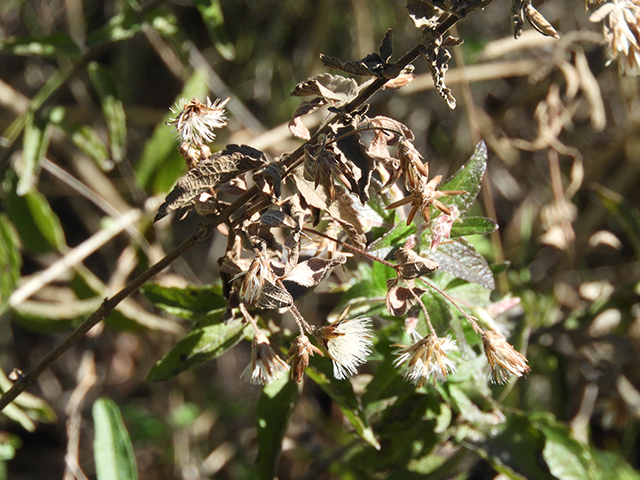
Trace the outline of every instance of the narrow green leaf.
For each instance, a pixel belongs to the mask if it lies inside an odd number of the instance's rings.
[[[606,209],[619,220],[624,228],[638,258],[640,258],[640,211],[634,208],[618,193],[597,185],[595,189]]]
[[[27,250],[37,253],[47,252],[53,250],[62,250],[66,244],[63,231],[57,216],[52,210],[45,197],[38,192],[34,190],[22,196],[18,196],[15,190],[15,178],[10,170],[5,186],[5,190],[8,194],[6,200],[6,209],[20,237],[21,243]]]
[[[283,438],[286,432],[288,421],[295,407],[299,394],[299,387],[290,380],[289,376],[285,375],[264,387],[256,409],[258,427],[257,431],[259,451],[256,463],[257,479],[272,480],[276,478]]]
[[[234,60],[235,56],[235,49],[232,42],[229,40],[224,27],[224,19],[222,10],[220,6],[219,0],[194,0],[197,7],[208,30],[209,34],[216,49],[225,60],[230,61]]]
[[[88,70],[91,81],[100,99],[102,110],[105,118],[109,140],[109,146],[113,160],[118,163],[124,158],[126,151],[127,136],[126,119],[123,105],[119,98],[116,81],[112,73],[108,68],[100,66],[97,62],[91,62],[88,66]]]
[[[475,152],[467,163],[449,179],[439,186],[438,190],[465,190],[465,194],[442,197],[441,201],[448,206],[455,205],[457,206],[461,214],[465,213],[473,204],[480,190],[483,176],[486,169],[487,161],[487,149],[485,143],[481,141],[476,147]]]
[[[90,46],[126,40],[131,38],[143,29],[144,23],[139,20],[132,9],[124,13],[121,13],[111,18],[107,24],[97,30],[88,37],[86,45]]]
[[[13,312],[13,322],[27,331],[44,334],[68,330],[76,326],[90,314],[98,308],[102,302],[103,297],[84,300],[68,301],[57,303],[44,302],[27,300],[14,307]]]
[[[498,227],[497,223],[492,219],[484,217],[473,216],[471,217],[465,217],[461,219],[461,222],[454,222],[451,231],[450,237],[452,238],[471,235],[487,235],[492,233],[499,228]]]
[[[93,405],[93,418],[95,427],[94,448],[94,454],[96,466],[96,473],[98,480],[137,480],[138,476],[134,452],[132,445],[118,406],[110,399],[104,397],[97,399]]]
[[[318,358],[314,363],[313,368],[307,370],[308,377],[323,389],[339,407],[358,435],[377,450],[380,450],[380,445],[374,433],[364,412],[361,400],[354,392],[350,381],[340,380],[336,380],[331,373],[332,366],[331,361],[325,358]]]
[[[0,213],[0,316],[6,311],[8,306],[8,301],[16,286],[20,278],[20,271],[22,264],[22,259],[19,248],[19,242],[18,235],[11,222],[6,214]]]
[[[65,33],[61,32],[55,32],[47,36],[39,38],[29,37],[16,37],[0,42],[0,53],[7,55],[34,56],[52,58],[66,57],[67,58],[75,58],[80,57],[81,51],[77,44]]]
[[[114,168],[114,163],[107,147],[97,134],[94,129],[87,125],[78,126],[64,123],[62,126],[63,129],[70,137],[75,146],[88,156],[104,171],[110,171]]]
[[[223,308],[227,307],[227,300],[223,297],[221,287],[215,286],[189,286],[184,288],[172,287],[164,287],[154,284],[147,284],[141,290],[144,295],[156,306],[164,310],[173,315],[190,320],[198,320],[205,317],[208,313]]]
[[[176,116],[168,110],[162,121],[157,125],[151,138],[146,143],[140,159],[135,168],[136,177],[140,185],[148,191],[153,191],[157,193],[167,193],[186,169],[184,160],[178,152],[178,143],[174,129],[166,123]],[[176,100],[183,98],[189,100],[194,97],[201,98],[207,94],[208,90],[206,73],[197,69],[189,80]],[[154,178],[158,175],[161,180],[154,182]]]
[[[495,281],[493,275],[485,258],[477,252],[473,246],[462,240],[454,240],[449,242],[443,243],[436,250],[429,252],[430,259],[437,261],[440,265],[440,270],[451,274],[461,279],[478,284],[490,290],[495,289]]]
[[[37,180],[37,176],[40,168],[40,164],[47,152],[52,131],[53,123],[61,121],[65,110],[61,107],[55,107],[47,117],[37,117],[32,113],[28,116],[24,131],[22,156],[21,161],[20,177],[17,188],[18,195],[22,196],[32,190]]]
[[[147,377],[147,381],[159,381],[171,378],[184,371],[189,370],[221,355],[238,344],[244,336],[245,327],[240,319],[235,319],[226,323],[210,325],[193,330],[153,367]]]

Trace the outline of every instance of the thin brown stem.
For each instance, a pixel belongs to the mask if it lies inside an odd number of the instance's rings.
[[[469,315],[465,312],[463,310],[454,299],[434,284],[428,280],[423,278],[419,279],[431,288],[437,292],[452,304],[470,323],[475,332],[482,335],[483,329],[479,325],[475,319],[475,318]]]
[[[113,311],[117,305],[195,246],[205,240],[218,225],[228,222],[236,213],[253,200],[259,192],[258,186],[254,186],[213,219],[198,228],[194,234],[156,263],[129,283],[121,290],[110,298],[106,298],[98,309],[85,320],[56,347],[44,357],[23,377],[0,397],[0,412],[29,386],[63,354],[79,341],[90,330]],[[310,140],[285,158],[282,164],[286,172],[283,178],[291,173],[294,167],[300,163],[304,153],[305,145],[315,143],[320,135],[329,133],[330,125],[338,120],[341,115],[354,112],[384,85],[390,79],[380,77],[361,90],[357,97],[341,109],[341,113],[334,115],[324,127],[316,131]],[[416,60],[424,46],[445,33],[458,22],[459,17],[452,15],[443,15],[441,24],[432,31],[424,32],[420,42],[396,62],[400,67],[404,67]],[[91,58],[107,45],[101,44],[90,50],[73,68],[44,98],[49,100],[68,79],[75,75]],[[311,329],[293,305],[291,311],[304,328]],[[377,258],[363,251],[358,252],[370,258],[393,268],[393,264]],[[43,101],[35,105],[36,109],[42,105]],[[147,6],[141,13],[148,10]],[[19,126],[18,133],[23,128]],[[155,5],[155,1],[148,5]],[[4,153],[8,153],[8,147]],[[350,246],[345,248],[355,248]]]
[[[430,333],[437,336],[437,333],[431,322],[429,314],[427,309],[419,295],[417,295],[412,287],[407,283],[406,286],[409,291],[419,305],[422,311],[425,316],[426,321],[430,330]]]

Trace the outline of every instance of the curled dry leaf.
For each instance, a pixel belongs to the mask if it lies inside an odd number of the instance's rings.
[[[405,315],[410,308],[416,303],[416,296],[419,297],[427,291],[425,289],[417,288],[413,288],[413,295],[410,288],[404,287],[399,287],[397,279],[388,279],[388,290],[386,298],[386,306],[388,310],[392,315],[397,317]]]
[[[448,68],[448,62],[451,57],[451,55],[445,47],[448,45],[454,46],[459,43],[443,41],[442,37],[440,37],[428,46],[423,48],[420,53],[425,60],[431,72],[435,88],[438,93],[445,101],[451,109],[455,109],[456,105],[456,101],[452,94],[451,90],[445,85],[445,75]]]
[[[347,260],[347,256],[337,253],[333,258],[329,259],[314,257],[299,263],[280,279],[284,281],[291,281],[304,287],[314,287],[320,283],[330,269],[338,265],[344,264]]]
[[[400,277],[406,280],[416,278],[423,275],[427,275],[434,272],[439,266],[438,262],[432,260],[419,255],[412,250],[405,248],[401,248],[394,253],[397,263],[398,261],[396,269]]]
[[[292,228],[296,228],[296,223],[290,216],[283,212],[279,210],[270,209],[262,214],[259,219],[258,222],[262,225],[268,228],[287,227]]]
[[[159,220],[175,210],[192,208],[200,195],[206,192],[211,193],[237,176],[265,165],[268,161],[266,157],[261,151],[246,145],[228,145],[224,150],[214,153],[209,157],[200,161],[196,167],[190,170],[179,180],[174,188],[166,198],[164,203],[160,206],[154,222]]]
[[[385,34],[380,46],[379,53],[372,53],[359,60],[343,62],[337,58],[324,55],[320,55],[321,60],[325,66],[346,72],[351,74],[365,76],[375,76],[392,79],[399,75],[404,69],[398,65],[387,62],[393,53],[392,42],[392,30],[388,29]]]
[[[337,75],[333,75],[324,73],[309,79],[307,81],[299,83],[295,88],[291,95],[294,96],[320,96],[327,100],[328,103],[338,107],[347,103],[356,97],[358,92],[358,86],[356,80]]]
[[[528,21],[532,26],[536,30],[543,35],[559,39],[559,35],[555,29],[537,9],[530,4],[525,7],[524,13]]]
[[[300,117],[307,114],[312,113],[316,111],[328,103],[328,100],[322,97],[318,97],[308,102],[304,102],[297,107],[288,125],[289,131],[294,136],[306,140],[310,140],[310,132],[302,122]]]
[[[293,303],[293,299],[290,293],[286,290],[276,285],[267,279],[262,286],[255,302],[255,306],[262,309],[277,309],[291,306]]]

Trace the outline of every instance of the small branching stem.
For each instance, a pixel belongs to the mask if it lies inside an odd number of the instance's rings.
[[[37,363],[35,367],[24,376],[24,381],[16,383],[0,397],[0,412],[29,386],[63,354],[85,336],[87,332],[111,313],[118,304],[138,290],[143,285],[195,246],[205,240],[218,225],[229,222],[242,208],[251,203],[260,192],[255,185],[214,218],[198,228],[194,234],[159,261],[126,285],[123,289],[110,298],[106,298],[99,308],[78,326],[74,331]],[[316,144],[319,136],[330,133],[330,126],[341,118],[341,114],[354,112],[386,84],[389,78],[380,77],[361,90],[355,98],[341,109],[341,113],[336,114],[321,128],[316,131],[309,141],[299,147],[281,162],[285,170],[283,179],[288,175],[303,161],[305,146]],[[396,62],[399,71],[417,59],[422,49],[444,34],[459,21],[459,17],[452,14],[444,14],[437,28],[423,33],[421,41]],[[290,310],[303,330],[313,331],[293,305]],[[92,56],[86,55],[82,60],[64,80],[69,80]],[[378,261],[394,269],[393,264],[377,258],[359,249],[358,252],[373,260]],[[465,314],[475,328],[478,324]],[[102,44],[90,53],[97,53]],[[440,291],[447,299],[446,293]]]
[[[430,331],[433,334],[437,336],[437,333],[431,322],[429,314],[427,309],[422,300],[420,296],[416,294],[413,288],[406,282],[405,283],[407,288],[419,305],[424,315]]]

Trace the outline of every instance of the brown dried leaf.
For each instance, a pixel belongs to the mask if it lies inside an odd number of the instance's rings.
[[[302,116],[316,111],[329,102],[323,97],[318,97],[308,102],[304,102],[297,107],[288,126],[291,134],[296,137],[306,140],[310,140],[310,132],[302,122],[300,118]]]
[[[313,78],[309,78],[307,81],[299,83],[295,88],[291,95],[294,96],[305,96],[318,95],[324,98],[330,103],[335,106],[340,106],[346,104],[357,96],[358,90],[358,85],[355,80],[338,75],[333,75],[325,73]]]
[[[350,182],[351,192],[357,195],[364,205],[369,199],[368,191],[374,166],[374,160],[368,155],[364,146],[360,140],[360,135],[356,133],[349,134],[356,131],[351,125],[344,125],[336,131],[336,136],[343,137],[336,142],[336,149],[342,160],[352,173],[352,177],[355,182]]]
[[[397,317],[405,315],[410,308],[416,303],[416,299],[409,288],[405,287],[399,287],[397,283],[397,279],[390,279],[388,282],[388,288],[389,288],[386,299],[386,306],[388,310],[392,315]],[[427,291],[419,288],[414,288],[413,291],[419,297]]]
[[[395,253],[398,269],[398,275],[404,279],[411,279],[432,273],[439,268],[439,264],[433,260],[420,256],[412,250],[405,248],[401,248]]]
[[[294,220],[288,215],[281,211],[272,209],[267,211],[261,215],[258,221],[261,224],[269,228],[280,227],[284,227],[295,228],[296,224]]]
[[[541,13],[530,4],[525,7],[524,13],[526,18],[533,28],[543,35],[551,37],[558,39],[560,38],[557,32],[553,26],[546,19]]]
[[[159,220],[175,210],[191,208],[202,193],[212,191],[245,172],[256,169],[266,164],[268,160],[262,152],[247,145],[228,145],[224,150],[214,153],[209,157],[200,161],[196,167],[190,170],[179,180],[174,188],[166,198],[164,203],[160,206],[154,222]]]
[[[447,42],[443,41],[441,37],[430,45],[424,48],[420,52],[427,64],[431,72],[435,88],[438,93],[445,101],[451,109],[455,109],[456,105],[456,101],[452,94],[451,90],[445,85],[445,75],[448,68],[448,62],[451,57],[451,55],[443,45]]]
[[[606,125],[606,116],[604,104],[601,93],[600,87],[589,66],[587,58],[582,50],[576,50],[575,55],[575,65],[580,77],[580,88],[589,104],[591,126],[597,131],[602,131]]]
[[[406,7],[412,20],[417,28],[424,29],[422,28],[434,29],[438,26],[440,17],[445,13],[445,11],[429,3],[419,0],[407,0]]]
[[[265,281],[255,301],[255,306],[262,309],[277,309],[287,307],[293,304],[293,298],[287,290],[281,288],[268,280]]]
[[[313,182],[304,178],[304,174],[302,169],[297,169],[292,177],[297,187],[299,192],[309,206],[324,211],[343,226],[347,231],[354,244],[358,245],[362,245],[366,244],[366,239],[360,217],[353,205],[353,200],[341,186],[336,186],[336,190],[335,197],[333,202],[329,202],[326,192],[321,189],[316,189]]]
[[[291,281],[304,287],[314,287],[320,283],[330,269],[338,265],[344,264],[347,260],[347,256],[337,253],[333,258],[329,259],[314,257],[297,264],[294,268],[282,277],[282,281]]]

